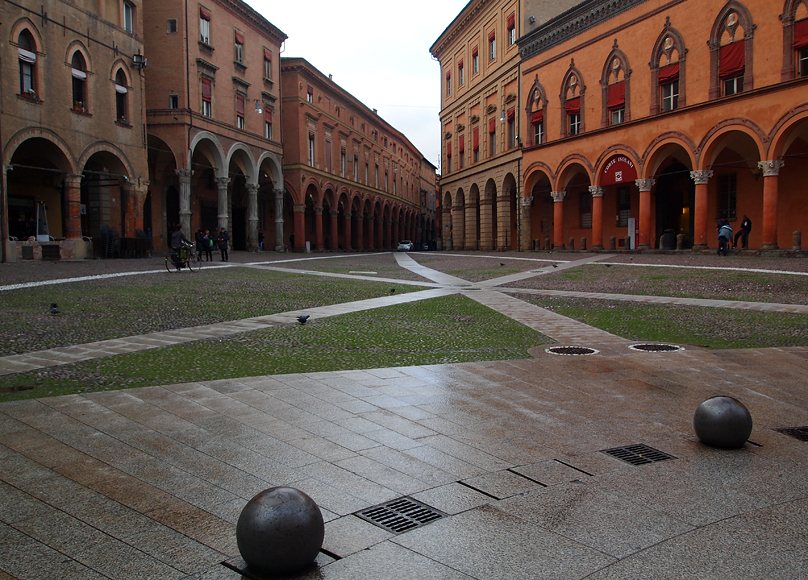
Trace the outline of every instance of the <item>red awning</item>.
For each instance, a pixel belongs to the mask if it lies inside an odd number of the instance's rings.
[[[238,115],[243,117],[244,115],[244,98],[241,94],[236,96],[236,101],[237,113]]]
[[[478,47],[475,46],[472,51],[472,56],[474,57],[478,56],[479,52]]]
[[[679,76],[679,62],[672,64],[668,65],[659,69],[658,76],[658,81],[659,85],[663,85],[671,83],[678,80]]]
[[[212,91],[211,80],[202,78],[202,96],[203,100],[207,101],[211,101],[212,95]]]
[[[622,108],[625,104],[625,81],[617,83],[608,86],[608,103],[607,107],[610,109],[615,109]]]
[[[637,178],[636,168],[632,160],[624,155],[616,155],[611,157],[604,167],[598,184],[602,186],[620,183],[633,183]]]
[[[264,58],[267,60],[271,61],[272,59],[272,54],[269,50],[265,48],[264,51]]]
[[[808,47],[808,18],[795,22],[793,29],[794,33],[794,48],[798,50],[803,48]]]
[[[473,150],[476,150],[475,151],[479,149],[479,128],[475,127],[473,131]]]
[[[577,98],[571,99],[566,101],[566,112],[569,114],[580,114],[580,97],[575,97]]]
[[[719,51],[719,78],[723,79],[736,77],[743,73],[745,62],[745,41],[738,41],[721,47]]]
[[[235,32],[235,40],[237,44],[244,44],[244,37],[243,33],[237,30]]]
[[[447,145],[447,156],[451,156],[452,154],[452,144],[450,141]]]
[[[531,123],[535,124],[540,123],[543,121],[543,110],[537,110],[539,111],[534,111],[531,116]]]
[[[451,72],[449,71],[447,71],[446,74],[446,79],[449,80],[451,76]]]
[[[461,154],[463,153],[465,149],[464,144],[464,137],[462,134],[459,138],[459,150]]]
[[[265,110],[265,121],[270,124],[272,124],[272,111],[269,107],[265,107],[264,112]]]
[[[495,38],[495,31],[491,31],[489,34],[488,38],[489,42],[494,40]]]
[[[496,131],[496,119],[492,117],[489,121],[489,133],[495,133]]]
[[[515,27],[515,13],[514,15],[513,13],[508,16],[507,21],[507,27],[509,30]]]
[[[460,60],[458,64],[458,69],[463,69],[464,62],[462,61],[464,60]]]
[[[211,12],[207,9],[203,7],[200,7],[200,18],[204,20],[209,21],[211,20]]]

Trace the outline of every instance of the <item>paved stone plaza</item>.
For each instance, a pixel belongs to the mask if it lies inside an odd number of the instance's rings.
[[[808,579],[808,444],[776,430],[808,425],[808,347],[711,351],[688,346],[668,353],[630,350],[631,342],[534,306],[502,291],[502,283],[550,271],[550,263],[538,263],[533,270],[475,284],[420,266],[406,254],[394,254],[400,266],[430,280],[422,291],[320,309],[312,314],[319,317],[459,292],[555,339],[561,345],[578,345],[598,351],[590,356],[559,356],[537,347],[526,360],[257,377],[0,403],[0,578],[239,580],[235,525],[242,507],[260,490],[281,485],[299,488],[317,501],[326,520],[324,548],[314,569],[295,578],[336,580],[589,578],[594,579],[707,578]],[[0,375],[260,328],[268,324],[294,323],[296,311],[199,329],[161,333],[0,358]],[[692,430],[693,413],[702,400],[720,394],[737,397],[753,412],[754,430],[743,450],[721,451],[699,444]],[[358,518],[354,512],[407,495],[448,516],[397,535]],[[671,458],[635,466],[602,451],[642,443]],[[740,303],[736,308],[805,312],[805,306]],[[557,263],[562,269],[613,257],[570,255]],[[723,301],[676,301],[724,307]],[[251,262],[251,267],[283,268],[281,264]]]

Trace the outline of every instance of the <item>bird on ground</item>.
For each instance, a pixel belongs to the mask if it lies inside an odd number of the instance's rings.
[[[56,303],[55,302],[50,304],[50,313],[55,315],[56,314],[60,314],[60,312],[58,308]]]
[[[559,267],[555,264],[552,264],[553,269],[554,268],[555,268]]]
[[[395,294],[396,291],[395,288],[391,288],[390,293],[391,294]]]
[[[297,317],[298,322],[302,325],[306,324],[307,321],[310,317],[310,315],[301,315]]]
[[[505,265],[504,263],[500,262],[500,265],[501,267]]]
[[[605,264],[605,265],[607,268],[612,266],[610,265],[612,264]]]
[[[633,261],[633,256],[631,256],[630,259],[630,261]]]

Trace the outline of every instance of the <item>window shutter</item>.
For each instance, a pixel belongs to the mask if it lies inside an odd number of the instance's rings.
[[[496,119],[492,117],[489,121],[489,133],[492,134],[496,132]]]
[[[508,16],[507,21],[507,26],[508,30],[515,28],[515,14],[513,13]]]
[[[210,80],[202,78],[202,97],[204,101],[210,102],[212,99],[212,85]]]
[[[808,46],[808,19],[804,19],[794,23],[794,48],[799,50]]]
[[[270,61],[272,60],[272,54],[269,50],[265,48],[264,51],[264,59]]]
[[[495,31],[491,31],[488,36],[489,43],[495,39]]]
[[[203,7],[200,7],[200,17],[202,20],[209,21],[211,20],[211,12],[207,9]]]
[[[577,98],[571,99],[566,101],[566,110],[567,114],[580,114],[580,97],[575,97]]]
[[[475,151],[479,150],[479,128],[475,127],[473,131],[473,150]]]
[[[465,148],[464,140],[464,136],[462,134],[459,138],[459,150],[461,154],[464,152]]]
[[[744,71],[745,59],[745,41],[738,41],[721,47],[719,51],[719,79],[731,78],[738,76]]]
[[[244,97],[241,95],[237,95],[236,98],[237,113],[238,115],[243,117],[244,115]]]
[[[237,44],[244,44],[244,37],[243,33],[237,30],[235,32],[235,40]]]
[[[452,72],[448,71],[446,73],[446,80],[449,80],[451,77],[451,73]]]
[[[678,80],[679,76],[679,62],[660,68],[658,74],[658,85],[664,85]]]
[[[543,110],[537,110],[539,111],[534,111],[531,116],[531,123],[535,124],[540,123],[543,121]]]
[[[625,104],[625,81],[621,81],[621,82],[610,85],[608,89],[608,102],[607,107],[610,109],[617,109],[622,108]]]

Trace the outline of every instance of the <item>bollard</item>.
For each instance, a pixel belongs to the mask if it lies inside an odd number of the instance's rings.
[[[570,238],[569,240],[569,244],[568,249],[570,250],[574,250],[574,238]]]
[[[801,231],[794,231],[792,236],[793,242],[793,250],[797,251],[801,250]]]
[[[550,251],[552,248],[549,237],[545,237],[544,240],[544,250]]]
[[[586,237],[582,237],[580,241],[580,249],[582,250],[586,250],[587,248],[587,239]]]
[[[681,233],[676,235],[676,250],[680,250],[684,249],[686,235]]]
[[[624,239],[624,249],[628,250],[631,249],[631,238],[630,236],[626,236]]]
[[[616,250],[616,238],[615,236],[611,236],[609,242],[609,250],[612,251]]]

